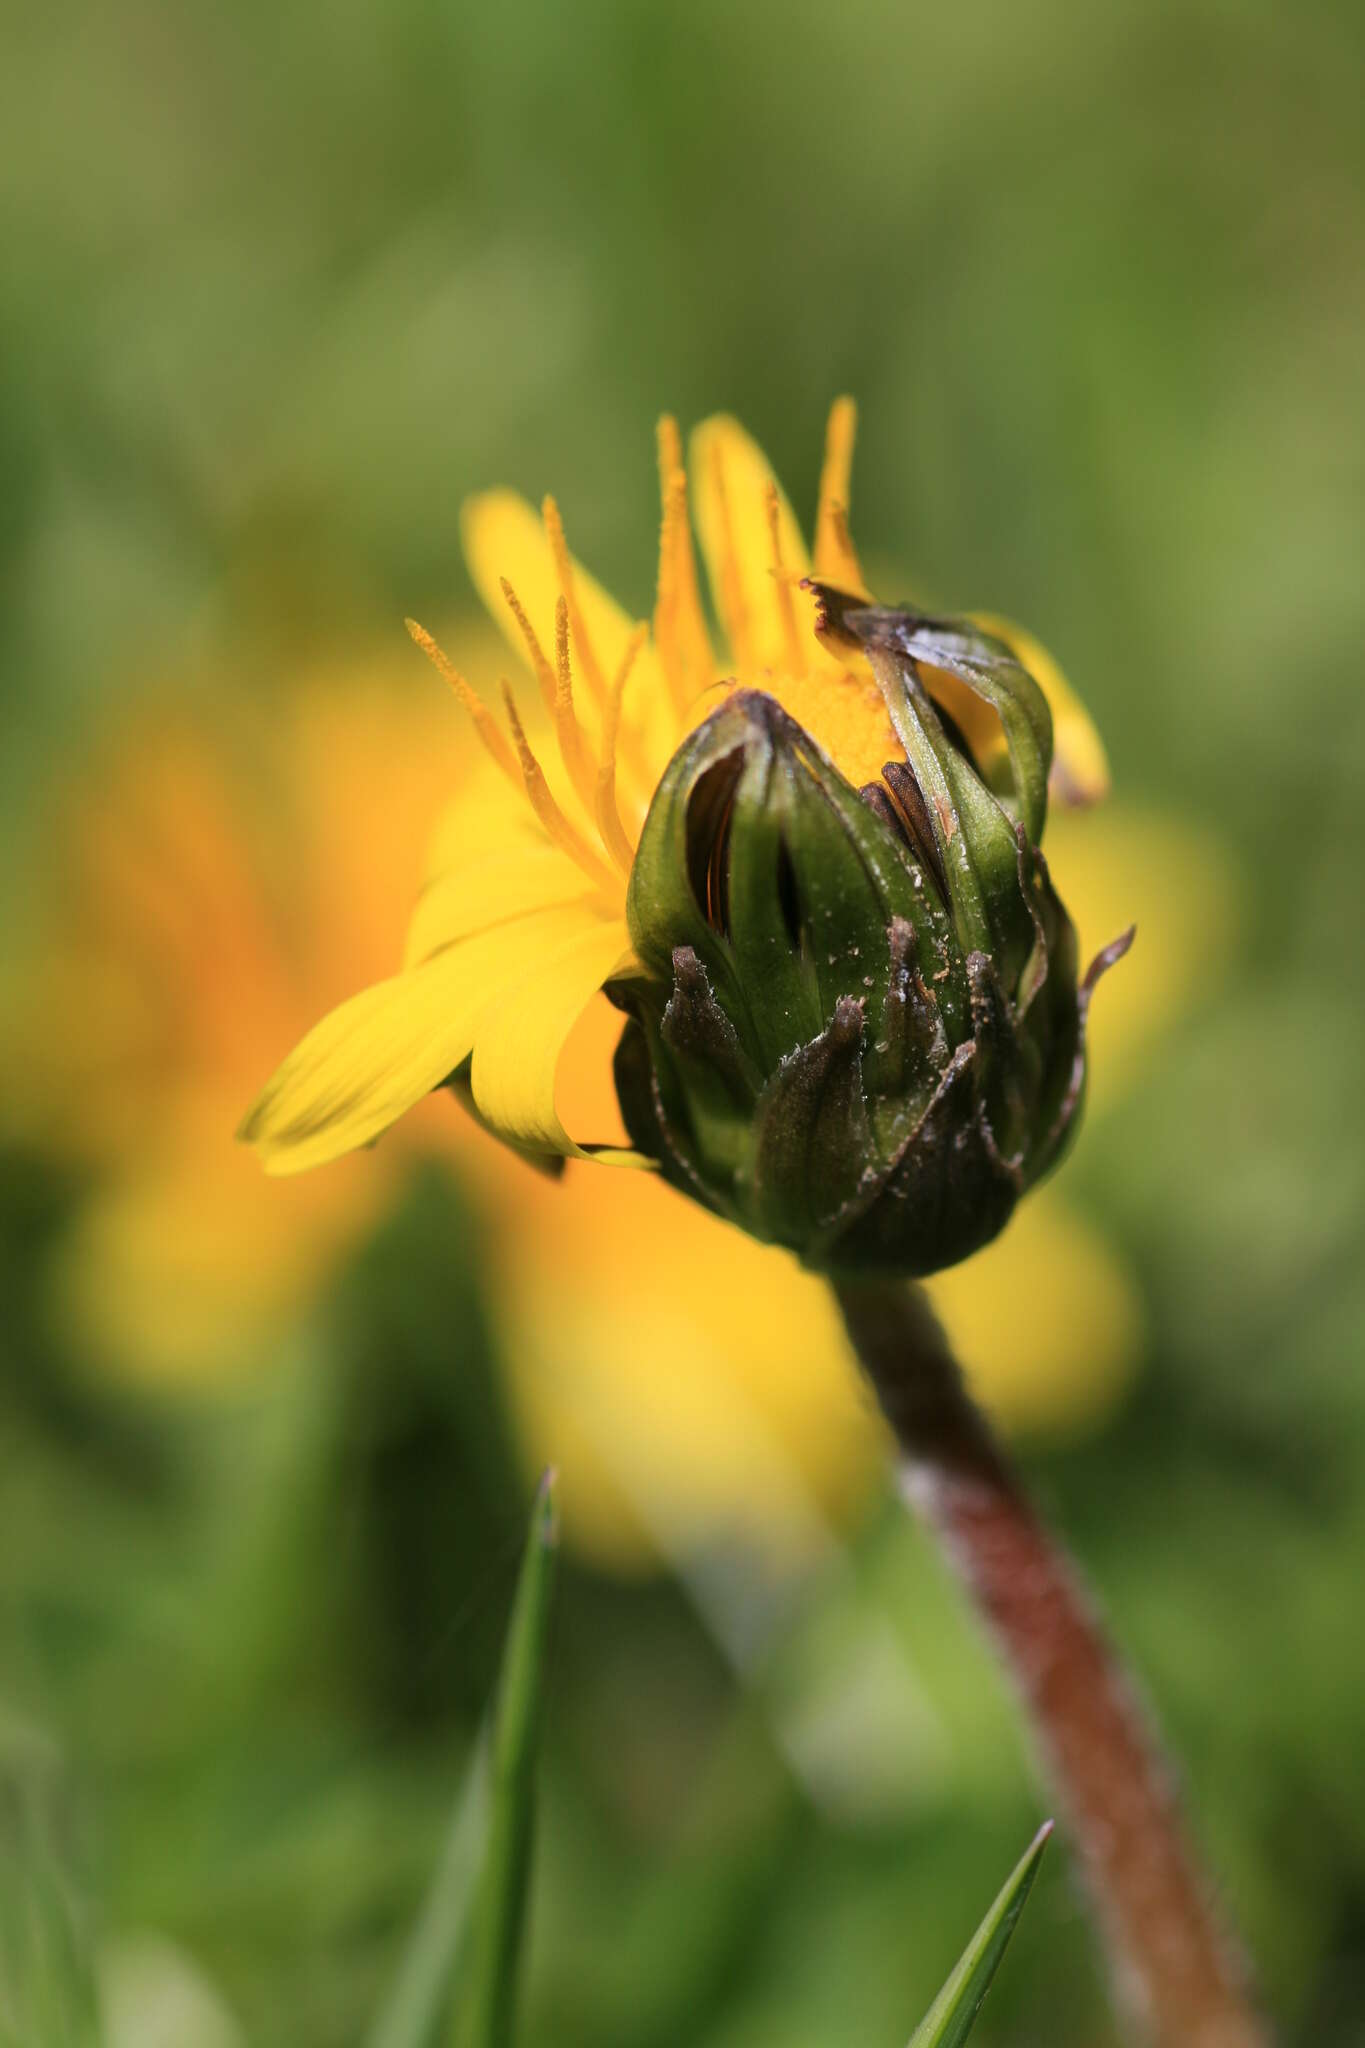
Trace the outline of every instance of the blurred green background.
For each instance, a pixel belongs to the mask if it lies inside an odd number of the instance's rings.
[[[1291,2043],[1365,2040],[1365,1637],[1358,1616],[1365,1505],[1362,1014],[1365,746],[1361,347],[1365,284],[1358,6],[1213,5],[717,6],[366,4],[121,5],[9,10],[0,65],[0,842],[15,981],[91,763],[145,696],[243,733],[272,721],[297,676],[399,641],[404,613],[448,621],[470,603],[457,546],[460,497],[490,481],[561,493],[576,549],[639,612],[649,605],[657,520],[650,439],[659,410],[738,412],[804,508],[813,501],[825,405],[848,388],[862,407],[855,518],[865,555],[943,600],[1022,617],[1059,653],[1107,735],[1119,796],[1212,831],[1239,878],[1235,930],[1206,932],[1210,976],[1133,1088],[1096,1118],[1066,1185],[1138,1274],[1148,1325],[1135,1386],[1101,1431],[1028,1450],[1032,1479],[1090,1571],[1185,1764],[1199,1827]],[[128,2042],[321,2044],[359,2040],[413,1920],[495,1665],[528,1493],[500,1378],[506,1339],[482,1289],[478,1176],[414,1164],[264,1369],[194,1393],[112,1377],[61,1314],[60,1254],[91,1173],[20,1115],[0,1175],[0,1996],[15,2041],[85,2041],[88,1964]],[[887,1503],[872,1503],[833,1570],[783,1605],[742,1677],[694,1572],[613,1572],[570,1556],[558,1615],[524,2038],[565,2048],[817,2048],[903,2041],[1035,1823],[1039,1808],[1003,1693],[937,1563]],[[1079,1895],[1054,1852],[977,2038],[1064,2048],[1110,2039]],[[53,1007],[51,1041],[99,1042],[105,1013]],[[823,1698],[841,1670],[863,1673],[856,1737]],[[742,1594],[765,1573],[741,1548],[707,1562]],[[1151,853],[1175,897],[1205,884]]]

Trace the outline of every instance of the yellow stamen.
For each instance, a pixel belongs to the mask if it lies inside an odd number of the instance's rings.
[[[772,556],[772,567],[789,668],[794,675],[803,667],[800,639],[790,576],[785,567],[781,552],[779,499],[776,484],[770,480],[766,488],[765,504]]]
[[[569,649],[569,615],[565,599],[561,595],[556,604],[556,678],[555,720],[561,758],[579,799],[589,813],[593,811],[595,772],[574,707]]]
[[[605,699],[606,684],[594,652],[576,596],[572,563],[558,506],[553,497],[547,494],[541,506],[546,535],[555,561],[562,596],[568,609],[574,640],[586,678],[599,704]]]
[[[486,707],[463,675],[459,672],[433,637],[415,619],[409,618],[404,621],[411,638],[450,686],[471,717],[478,737],[492,758],[514,784],[519,786],[521,781],[517,760],[505,736]]]
[[[503,697],[522,773],[525,790],[538,819],[551,839],[578,864],[591,879],[598,882],[611,880],[610,870],[563,813],[555,799],[527,739],[517,711],[510,684],[504,679],[502,683]]]
[[[594,807],[597,824],[604,843],[623,871],[628,873],[633,862],[634,846],[622,824],[616,798],[616,746],[622,697],[626,681],[648,633],[648,625],[642,622],[636,628],[627,645],[604,708],[601,740],[602,754],[597,776]]]
[[[656,433],[659,470],[661,485],[665,485],[672,475],[684,467],[680,432],[675,415],[665,414],[659,418]]]
[[[556,685],[554,675],[533,627],[511,583],[504,577],[499,580],[503,595],[523,637],[547,713],[553,718],[556,710]]]
[[[857,420],[856,405],[849,396],[836,398],[829,416],[818,503],[814,557],[816,575],[861,592],[866,588],[848,528],[851,472]]]
[[[841,587],[856,594],[867,595],[868,591],[849,528],[847,514],[842,506],[834,505],[830,512],[835,544],[842,559],[837,573]]]
[[[712,460],[713,480],[721,526],[720,542],[721,566],[719,599],[733,661],[740,669],[755,667],[750,654],[748,621],[740,565],[736,547],[720,443],[718,439],[713,447]]]

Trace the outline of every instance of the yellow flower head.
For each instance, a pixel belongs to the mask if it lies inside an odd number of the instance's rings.
[[[272,1173],[294,1173],[370,1143],[431,1090],[455,1081],[482,1123],[529,1153],[645,1163],[607,1128],[567,1129],[556,1092],[562,1050],[575,1024],[603,985],[641,972],[627,919],[627,889],[649,806],[682,739],[736,691],[758,690],[781,707],[852,788],[875,783],[905,750],[873,652],[829,631],[812,580],[859,600],[865,590],[846,519],[855,410],[841,399],[830,415],[812,555],[763,454],[733,419],[713,417],[694,432],[687,470],[675,424],[665,419],[658,434],[662,517],[653,623],[633,623],[570,555],[556,502],[547,498],[539,515],[512,493],[477,497],[465,510],[465,549],[475,584],[535,680],[529,703],[504,682],[499,717],[419,626],[409,628],[464,703],[487,759],[439,835],[434,867],[412,917],[402,971],[347,1000],[304,1037],[251,1108],[240,1131]],[[1052,712],[1054,790],[1073,800],[1097,797],[1107,782],[1103,753],[1093,727],[1050,658],[1006,621],[982,622],[1027,670]],[[999,719],[950,673],[935,673],[935,699],[989,776],[1008,749]],[[698,592],[689,507],[694,517],[726,652],[718,657]]]

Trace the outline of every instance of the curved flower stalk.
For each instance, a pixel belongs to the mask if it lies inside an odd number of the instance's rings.
[[[949,1348],[919,1293],[876,1280],[848,1279],[836,1283],[850,1338],[897,1438],[901,1494],[938,1538],[1003,1658],[1025,1710],[1035,1749],[1064,1801],[1084,1873],[1109,1950],[1117,2000],[1141,2037],[1165,2048],[1267,2048],[1269,2038],[1253,2005],[1246,1962],[1218,1913],[1209,1887],[1186,1840],[1173,1778],[1127,1672],[1106,1639],[1087,1590],[1032,1506],[964,1385]]]

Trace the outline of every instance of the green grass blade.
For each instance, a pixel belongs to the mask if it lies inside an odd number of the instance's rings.
[[[503,1660],[488,1752],[488,1830],[471,1921],[467,1960],[461,1959],[453,2040],[459,2048],[509,2048],[531,1851],[536,1763],[558,1526],[553,1473],[547,1473],[538,1489]]]
[[[970,2034],[1028,1895],[1052,1831],[1051,1821],[1043,1826],[1005,1884],[925,2019],[913,2036],[908,2048],[959,2048]]]
[[[0,2048],[97,2048],[100,2032],[90,1913],[74,1869],[72,1829],[64,1779],[56,1754],[41,1737],[17,1725],[0,1724]]]
[[[462,2022],[455,2039],[471,2044],[508,2039],[530,1844],[536,1746],[557,1526],[552,1474],[546,1474],[537,1492],[505,1646],[495,1702],[461,1785],[438,1866],[391,1992],[366,2038],[366,2048],[432,2048],[449,2033],[452,2006]]]
[[[446,1839],[420,1918],[408,1944],[394,1987],[366,2038],[366,2048],[436,2048],[468,1938],[472,1905],[480,1873],[489,1820],[489,1735],[486,1727],[481,1733],[457,1797]]]

